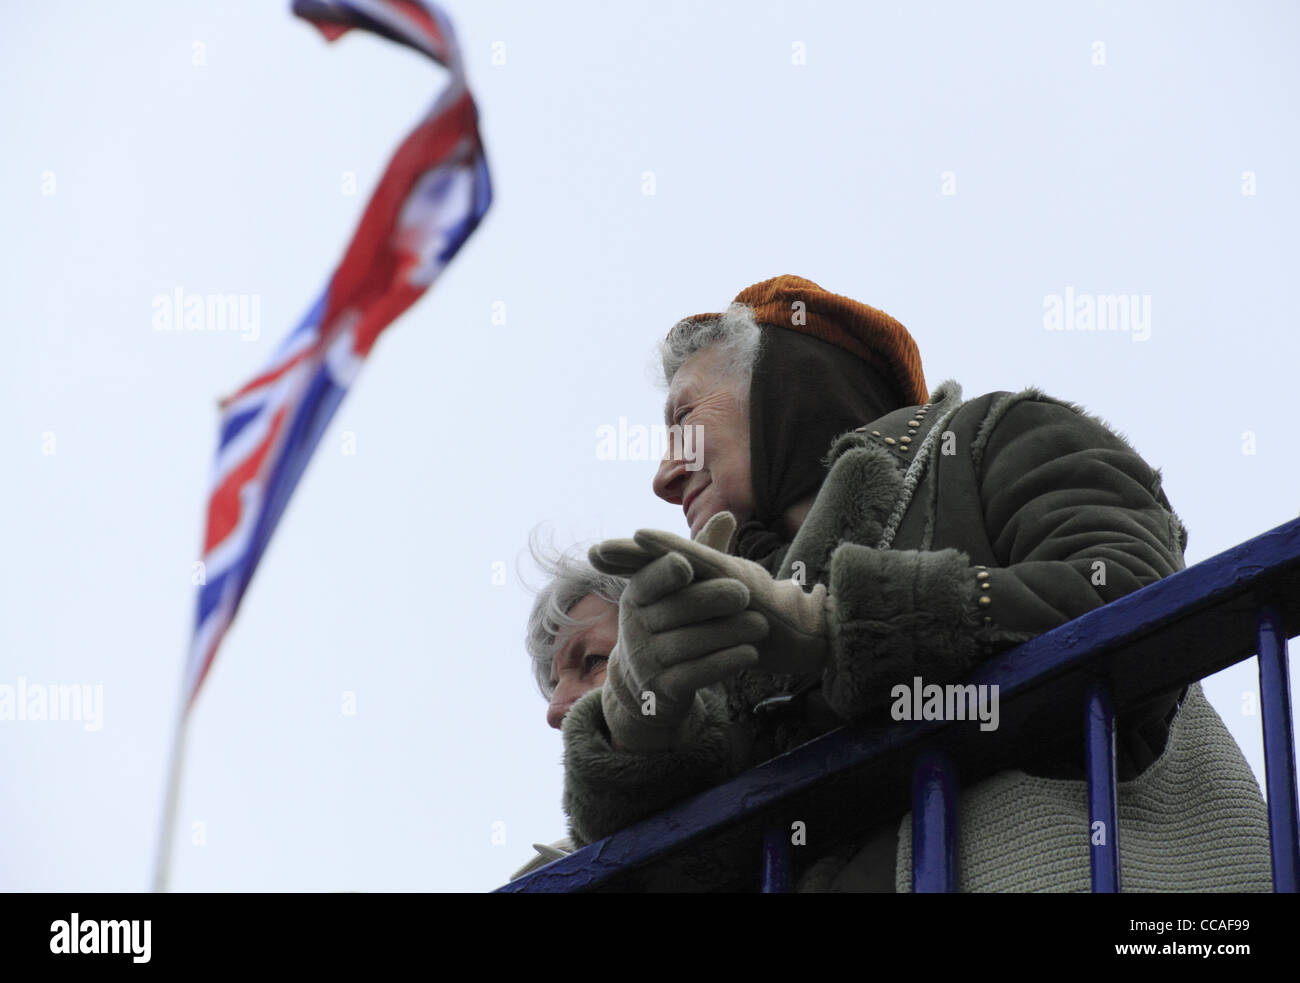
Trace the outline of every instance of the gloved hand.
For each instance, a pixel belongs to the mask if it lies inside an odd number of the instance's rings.
[[[702,711],[697,692],[755,664],[759,660],[753,644],[766,636],[769,627],[761,614],[746,610],[750,594],[744,585],[728,577],[693,584],[691,564],[679,555],[667,551],[632,574],[619,604],[619,640],[610,658],[601,696],[602,708],[616,749],[634,751],[663,751],[679,745],[690,713]]]
[[[624,576],[673,551],[687,559],[697,581],[725,578],[734,579],[749,589],[749,609],[764,615],[771,631],[758,646],[758,668],[768,672],[801,674],[822,672],[829,658],[828,609],[832,602],[824,585],[816,584],[809,593],[793,580],[775,581],[761,565],[726,553],[737,527],[733,514],[721,511],[710,518],[694,542],[669,533],[653,530],[639,530],[633,540],[619,539],[599,543],[588,552],[591,564],[605,572]]]
[[[660,550],[652,550],[642,546],[636,539],[618,538],[603,541],[592,546],[589,551],[589,561],[599,570],[616,576],[627,577],[637,572],[652,560],[664,553]],[[736,525],[733,514],[723,511],[712,516],[701,529],[694,542],[724,553],[730,553],[731,540],[735,534]]]

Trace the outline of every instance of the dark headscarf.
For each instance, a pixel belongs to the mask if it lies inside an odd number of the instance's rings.
[[[816,494],[828,472],[824,460],[835,438],[906,404],[887,378],[864,360],[838,346],[792,329],[761,324],[762,344],[753,371],[749,394],[750,464],[756,510],[754,518],[740,527],[737,548],[739,555],[757,561],[774,573],[783,558],[788,539],[781,526],[781,517],[788,508]]]

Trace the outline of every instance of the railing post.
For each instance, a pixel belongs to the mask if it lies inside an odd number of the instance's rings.
[[[914,893],[950,893],[956,890],[955,862],[957,851],[956,788],[952,764],[946,755],[937,750],[920,755],[915,765],[913,775],[912,845],[913,887]]]
[[[762,893],[790,893],[790,842],[787,832],[780,826],[768,827],[764,834],[762,850],[763,856],[762,860],[761,887]]]
[[[1091,887],[1093,893],[1118,893],[1120,889],[1119,834],[1117,808],[1115,751],[1115,717],[1109,689],[1104,683],[1096,682],[1087,691],[1085,711],[1086,764],[1088,792]]]
[[[1273,604],[1265,603],[1258,609],[1257,634],[1263,740],[1274,890],[1280,893],[1296,893],[1300,885],[1300,836],[1297,818],[1296,754],[1291,708],[1286,638],[1279,609]]]

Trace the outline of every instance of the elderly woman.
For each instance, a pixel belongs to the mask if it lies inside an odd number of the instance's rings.
[[[620,610],[620,642],[603,689],[578,699],[565,722],[567,810],[574,842],[588,843],[852,718],[884,713],[896,684],[954,682],[978,662],[1183,568],[1186,531],[1160,488],[1160,474],[1097,417],[1033,388],[964,400],[954,380],[927,394],[916,344],[902,325],[884,313],[798,277],[782,276],[746,288],[724,314],[695,315],[676,324],[662,347],[669,425],[703,427],[703,459],[695,471],[667,455],[654,480],[655,494],[682,508],[696,542],[653,531],[593,549],[596,566],[632,576]],[[1259,786],[1223,723],[1195,684],[1122,718],[1117,759],[1122,861],[1126,890],[1269,890],[1268,826]],[[962,791],[963,830],[958,866],[960,890],[1088,890],[1087,802],[1078,755],[1047,742],[1025,751],[1023,766]],[[910,815],[823,856],[803,872],[802,890],[909,890],[911,875]],[[738,597],[758,622],[703,618],[723,605],[688,593],[711,581]],[[714,629],[685,650],[676,643],[685,626]],[[786,696],[784,716],[756,713],[773,696]],[[668,721],[645,709],[667,695]]]
[[[571,551],[561,553],[547,550],[535,541],[529,546],[534,560],[548,578],[536,597],[527,624],[525,646],[531,658],[534,679],[548,703],[547,723],[557,730],[577,698],[604,682],[607,661],[617,641],[618,605],[627,580],[599,571]]]
[[[619,600],[627,584],[623,578],[598,571],[572,551],[560,552],[546,549],[536,539],[529,545],[534,561],[548,578],[537,594],[527,624],[525,646],[531,660],[533,677],[548,705],[546,723],[558,730],[573,704],[587,692],[599,688],[604,681],[608,659],[617,641]],[[572,851],[575,845],[567,838],[551,844],[533,844],[538,854],[511,876],[513,880]]]

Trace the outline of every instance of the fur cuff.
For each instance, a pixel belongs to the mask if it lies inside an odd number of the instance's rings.
[[[613,751],[603,715],[600,689],[585,694],[569,709],[562,726],[565,755],[565,785],[562,804],[568,817],[570,836],[576,845],[585,846],[653,814],[686,797],[724,781],[732,774],[734,753],[724,699],[713,689],[701,690],[683,727],[682,743],[676,748],[658,752]]]
[[[849,720],[887,707],[894,686],[920,676],[927,683],[947,683],[966,673],[979,659],[984,649],[977,635],[980,619],[976,572],[965,553],[952,548],[933,551],[875,549],[849,542],[836,548],[831,561],[830,662],[823,676],[823,691],[834,712]]]

